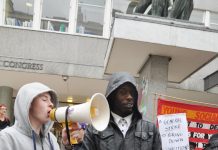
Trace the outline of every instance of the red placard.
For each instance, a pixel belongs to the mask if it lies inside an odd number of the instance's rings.
[[[188,122],[189,138],[190,141],[195,143],[198,145],[197,146],[196,150],[202,150],[208,142],[209,138],[214,134],[218,132],[218,108],[189,104],[188,104],[161,99],[159,97],[158,102],[158,115],[169,114],[182,113],[186,113],[187,118]]]

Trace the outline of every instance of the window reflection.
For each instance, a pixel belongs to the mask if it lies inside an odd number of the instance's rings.
[[[77,21],[77,25],[76,32],[79,33],[86,34],[101,35],[103,34],[103,30],[104,12],[104,7],[105,1],[102,0],[100,1],[93,0],[89,1],[81,0],[79,1],[84,3],[79,3],[78,10]],[[87,3],[85,5],[85,2],[89,2]],[[89,3],[94,2],[91,4]],[[99,6],[102,5],[104,6]],[[97,5],[98,4],[100,5]]]
[[[43,3],[42,12],[42,16],[41,29],[50,30],[56,31],[67,32],[69,21],[69,14],[70,4],[70,0],[44,0]]]
[[[35,0],[6,0],[5,17],[5,23],[6,25],[19,26],[28,27],[32,27],[33,16],[33,12],[34,6],[33,7],[34,1]]]

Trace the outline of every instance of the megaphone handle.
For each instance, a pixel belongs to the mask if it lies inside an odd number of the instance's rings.
[[[68,111],[70,106],[68,106],[65,112],[65,125],[66,129],[67,137],[69,144],[71,144],[70,139],[70,133],[68,125]],[[73,146],[72,144],[71,146]]]

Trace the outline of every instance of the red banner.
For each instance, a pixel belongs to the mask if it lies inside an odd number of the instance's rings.
[[[203,106],[188,104],[180,103],[178,102],[174,102],[158,98],[158,115],[169,114],[182,113],[186,113],[187,118],[188,122],[189,137],[189,141],[192,142],[196,143],[196,150],[202,150],[208,142],[208,141],[212,135],[218,132],[218,108]]]

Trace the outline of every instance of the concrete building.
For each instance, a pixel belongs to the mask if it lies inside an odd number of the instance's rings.
[[[156,99],[157,94],[166,95],[183,99],[189,99],[207,103],[218,104],[218,90],[217,92],[218,80],[217,74],[218,66],[218,2],[215,0],[194,0],[194,8],[189,21],[179,20],[147,15],[148,10],[143,14],[134,14],[134,8],[131,8],[133,14],[130,14],[130,3],[133,2],[137,5],[138,1],[124,0],[118,0],[114,1],[108,0],[96,0],[92,1],[82,0],[75,1],[71,0],[62,1],[56,0],[30,0],[27,2],[23,0],[1,0],[0,6],[0,103],[6,103],[9,108],[9,116],[13,117],[12,107],[14,99],[18,90],[23,84],[31,82],[38,81],[46,84],[58,92],[59,99],[62,104],[67,104],[66,100],[68,96],[72,96],[75,103],[81,103],[96,92],[104,93],[106,89],[108,77],[114,72],[119,71],[127,71],[134,75],[138,82],[138,86],[143,92],[143,100],[147,106],[147,109],[145,117],[154,122],[156,113],[152,108],[156,107]],[[121,12],[113,15],[116,12]]]

